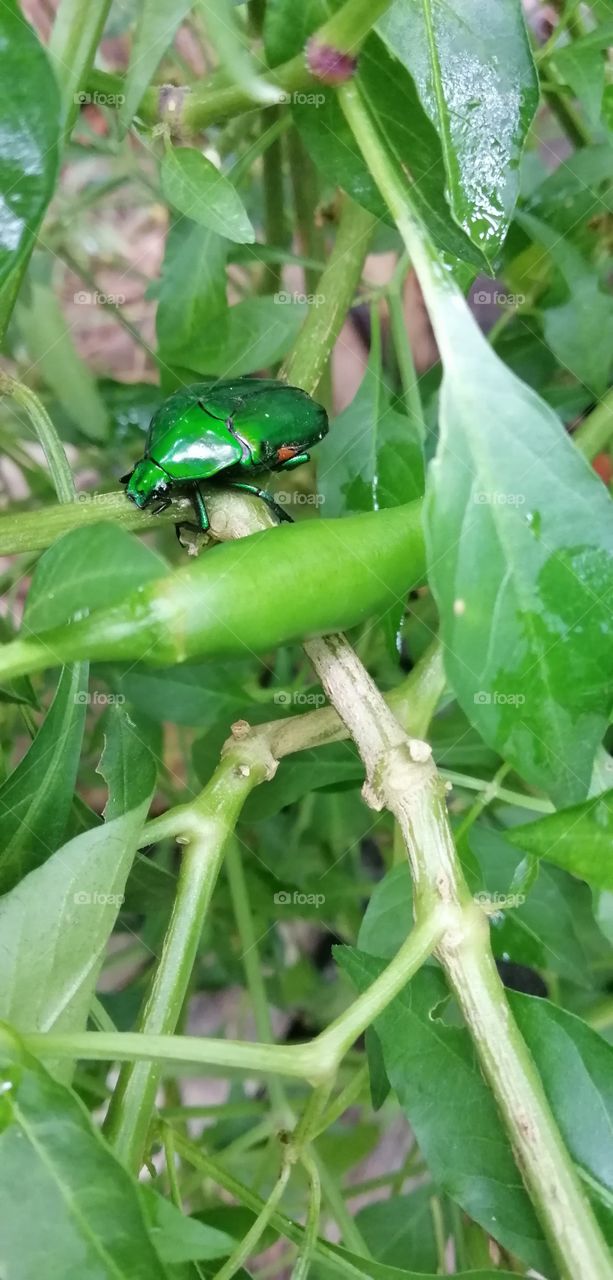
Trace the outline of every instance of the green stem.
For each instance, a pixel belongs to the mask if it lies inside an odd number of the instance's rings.
[[[337,1176],[332,1176],[319,1164],[323,1191],[328,1205],[340,1229],[343,1244],[361,1257],[369,1257],[368,1247],[352,1215],[346,1205]]]
[[[193,518],[193,507],[189,498],[175,499],[169,509],[154,517],[147,511],[139,511],[121,490],[109,493],[81,492],[76,500],[64,506],[46,506],[43,513],[39,510],[21,512],[0,517],[0,556],[45,549],[70,530],[110,520],[128,531],[149,532],[160,522],[165,525]],[[221,540],[235,536],[236,520],[242,521],[245,532],[267,527],[270,522],[257,499],[212,488],[206,491],[207,510],[212,519],[215,536]]]
[[[555,812],[555,806],[547,799],[516,792],[499,786],[496,792],[496,798],[516,807],[526,808],[533,812],[550,813]],[[440,775],[454,786],[462,789],[482,791],[487,793],[492,785],[490,780],[483,779],[440,768]]]
[[[264,151],[263,158],[264,228],[264,238],[267,245],[286,249],[288,241],[285,214],[283,182],[283,150],[280,137],[276,137],[272,144]],[[262,284],[263,293],[276,293],[280,290],[282,282],[282,268],[280,264],[268,263],[265,267]],[[267,131],[270,115],[275,122],[280,113],[278,107],[273,107],[270,111],[262,113],[262,130]]]
[[[237,83],[221,87],[206,85],[192,92],[179,88],[174,95],[168,93],[168,86],[147,89],[137,114],[150,124],[163,119],[180,133],[196,132],[254,109],[253,94],[246,88]],[[346,0],[341,9],[311,37],[315,42],[329,44],[338,49],[354,52],[375,22],[389,6],[391,0]],[[311,75],[302,50],[298,55],[266,74],[266,83],[279,89],[279,101],[287,100],[287,96],[310,87],[319,87],[322,83]],[[90,77],[92,86],[100,84],[99,75]]]
[[[291,1280],[307,1280],[317,1243],[321,1206],[321,1183],[319,1171],[315,1160],[309,1151],[304,1151],[301,1156],[301,1162],[307,1174],[309,1181],[309,1196],[307,1216],[304,1232],[304,1241],[291,1275]]]
[[[140,1022],[140,1030],[145,1036],[171,1035],[176,1027],[187,995],[205,916],[217,878],[227,838],[249,793],[270,772],[270,759],[265,747],[259,750],[236,744],[223,759],[213,778],[191,810],[185,812],[185,845],[170,924],[165,936],[162,952]],[[127,1064],[122,1068],[105,1123],[105,1130],[120,1159],[137,1172],[141,1167],[160,1075],[160,1063],[140,1061]]]
[[[255,1251],[263,1233],[275,1212],[282,1197],[291,1172],[291,1166],[288,1161],[284,1161],[278,1178],[267,1200],[250,1229],[225,1264],[215,1273],[214,1280],[230,1280]]]
[[[226,866],[233,907],[239,933],[244,970],[253,1009],[257,1035],[264,1043],[273,1043],[274,1039],[266,990],[257,948],[257,942],[250,905],[248,890],[243,868],[240,849],[236,840],[232,839],[229,843],[226,855]],[[271,1075],[267,1083],[274,1111],[279,1118],[284,1117],[288,1111],[284,1092],[277,1078]]]
[[[242,1203],[257,1213],[261,1212],[265,1202],[230,1173],[219,1163],[188,1140],[176,1138],[177,1148],[187,1161],[231,1194],[238,1202]],[[333,1273],[346,1277],[346,1280],[364,1280],[364,1267],[354,1265],[350,1259],[345,1257],[325,1241],[318,1238],[315,1253],[316,1258],[327,1264]],[[287,1239],[299,1246],[303,1244],[305,1234],[304,1229],[276,1210],[270,1218],[270,1224]]]
[[[166,1169],[171,1200],[180,1211],[183,1212],[182,1200],[175,1159],[176,1154],[175,1137],[174,1130],[168,1125],[163,1125],[162,1136],[164,1151]]]
[[[605,395],[599,403],[577,428],[572,437],[577,447],[590,462],[600,452],[610,447],[613,436],[613,387]]]
[[[454,832],[456,844],[459,848],[467,833],[486,807],[500,796],[499,784],[509,771],[511,767],[508,763],[504,762],[500,767],[488,786],[478,796]]]
[[[355,1072],[344,1088],[328,1106],[321,1116],[316,1129],[312,1136],[316,1137],[321,1133],[331,1127],[360,1096],[369,1079],[369,1071],[368,1066],[364,1065]]]
[[[416,427],[422,440],[425,438],[425,425],[419,389],[419,384],[408,334],[406,328],[402,297],[399,289],[391,289],[388,294],[388,303],[392,336],[401,379],[405,407],[408,417]]]
[[[333,250],[318,285],[318,292],[322,299],[318,307],[311,307],[293,350],[285,363],[282,374],[289,383],[301,387],[311,394],[315,394],[325,369],[328,358],[339,334],[358,285],[369,243],[376,221],[375,217],[346,197]]]
[[[297,230],[302,254],[306,257],[315,260],[322,260],[325,255],[325,239],[323,230],[316,222],[316,213],[318,198],[318,181],[317,172],[309,154],[303,144],[299,133],[294,127],[288,135],[287,147]],[[315,294],[319,281],[319,274],[313,267],[306,267],[305,272],[305,285],[307,294]]]
[[[93,63],[110,8],[111,0],[61,0],[56,15],[48,47],[50,56],[56,70],[58,81],[61,85],[65,136],[69,135],[79,110],[78,91],[82,89],[88,72]]]
[[[437,908],[413,930],[392,961],[367,990],[328,1028],[313,1040],[303,1045],[293,1046],[243,1043],[178,1035],[131,1032],[29,1033],[22,1037],[29,1050],[45,1058],[175,1063],[222,1067],[226,1069],[278,1074],[308,1081],[315,1086],[330,1084],[346,1051],[405,985],[437,945],[448,922],[445,910]]]
[[[394,958],[367,990],[313,1042],[338,1062],[355,1041],[372,1023],[378,1015],[404,987],[410,978],[431,954],[449,923],[444,904],[437,904],[412,930]]]
[[[326,45],[343,52],[355,53],[370,30],[390,6],[391,0],[348,0],[317,32],[313,39],[317,44]]]

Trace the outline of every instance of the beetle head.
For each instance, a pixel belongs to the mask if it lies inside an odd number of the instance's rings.
[[[139,461],[128,479],[126,489],[127,496],[140,508],[144,508],[154,499],[164,494],[169,488],[168,478],[163,470],[154,462],[146,458]]]

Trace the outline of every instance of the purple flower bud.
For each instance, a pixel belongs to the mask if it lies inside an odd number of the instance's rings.
[[[357,57],[328,45],[318,43],[315,36],[309,40],[306,49],[306,58],[308,67],[312,75],[318,79],[328,84],[341,84],[352,78],[357,68]]]

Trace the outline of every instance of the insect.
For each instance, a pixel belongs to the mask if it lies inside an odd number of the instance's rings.
[[[309,460],[308,449],[322,439],[328,431],[327,412],[303,390],[278,381],[246,377],[227,381],[211,381],[194,384],[168,397],[152,418],[146,440],[144,456],[121,482],[125,484],[127,496],[141,509],[155,502],[156,514],[170,505],[173,491],[180,488],[190,491],[198,521],[197,528],[204,532],[209,528],[209,520],[199,482],[221,475],[230,487],[254,493],[264,500],[280,520],[292,520],[265,490],[242,479],[266,470],[289,470]]]

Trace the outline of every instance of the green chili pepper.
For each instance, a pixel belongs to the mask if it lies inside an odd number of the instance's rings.
[[[213,548],[204,555],[172,573],[143,585],[114,607],[94,611],[88,616],[0,648],[0,677],[33,672],[78,659],[142,662],[152,665],[169,665],[200,658],[262,653],[281,644],[344,629],[382,613],[424,579],[425,563],[420,502],[339,520],[313,520],[282,526]]]

